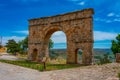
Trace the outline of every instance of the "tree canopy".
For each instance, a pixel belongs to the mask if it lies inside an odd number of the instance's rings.
[[[27,37],[21,41],[18,42],[19,52],[19,53],[24,54],[22,53],[27,53],[28,45],[28,37]]]
[[[14,39],[8,40],[8,43],[6,43],[7,50],[9,53],[16,54],[16,52],[19,52],[21,54],[27,53],[28,47],[28,37],[26,37],[26,38],[18,42],[17,43]],[[50,38],[49,43],[49,47],[48,45],[49,49],[54,47],[53,46],[54,43]]]
[[[116,53],[120,53],[120,35],[119,33],[116,37],[116,40],[112,40],[112,45],[111,49],[113,53],[115,56],[116,58]]]
[[[16,55],[16,52],[20,51],[19,50],[19,49],[18,45],[14,39],[10,39],[12,40],[8,40],[8,43],[6,43],[7,51],[8,52]]]
[[[54,43],[51,38],[49,41],[49,49],[53,48],[54,44]]]

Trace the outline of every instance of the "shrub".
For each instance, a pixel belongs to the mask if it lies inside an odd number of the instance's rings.
[[[120,71],[118,74],[118,78],[120,79]]]
[[[109,63],[111,62],[109,58],[109,55],[108,54],[104,54],[103,59],[101,56],[100,59],[100,64],[104,64]]]

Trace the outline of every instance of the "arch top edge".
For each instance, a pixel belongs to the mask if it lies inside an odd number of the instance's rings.
[[[53,16],[38,18],[36,18],[28,20],[29,24],[29,26],[34,25],[38,25],[36,24],[40,25],[44,25],[43,24],[45,25],[50,24],[57,22],[68,21],[72,20],[81,19],[92,18],[93,13],[94,15],[94,10],[91,8],[87,9],[85,9],[76,11],[63,14]]]
[[[94,14],[94,9],[92,8],[85,8],[87,9],[78,10],[71,12],[69,12],[65,13],[52,16],[43,17],[31,19],[27,20],[30,22],[31,21],[42,19],[47,19],[53,17],[62,16],[71,14],[83,12],[91,11],[91,14]]]

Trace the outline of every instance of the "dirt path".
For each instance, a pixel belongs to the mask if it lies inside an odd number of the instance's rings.
[[[50,80],[49,75],[51,72],[40,72],[36,70],[26,68],[13,65],[4,63],[0,63],[0,80]]]
[[[120,80],[116,77],[118,72],[120,71],[118,67],[120,67],[120,64],[115,63],[99,66],[91,66],[83,67],[72,69],[59,70],[53,71],[40,72],[36,70],[26,68],[13,65],[4,63],[0,63],[0,80]]]
[[[15,57],[17,56],[11,55],[8,53],[0,53],[0,60],[20,60],[22,59]]]
[[[58,70],[54,71],[38,72],[40,71],[35,70],[22,67],[9,64],[4,63],[0,63],[0,80],[120,80],[117,77],[117,73],[120,72],[120,64],[116,63],[107,64],[98,66],[99,65],[94,65],[90,66],[82,67],[71,69]],[[18,59],[14,56],[3,54],[5,55],[0,56],[0,60],[1,59],[15,60]]]

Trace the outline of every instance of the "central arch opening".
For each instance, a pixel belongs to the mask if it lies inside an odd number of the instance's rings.
[[[56,30],[51,33],[47,33],[51,36],[48,37],[49,42],[48,43],[48,53],[50,60],[49,62],[53,64],[66,64],[66,46],[67,48],[66,41],[66,36],[64,32],[62,31],[57,30],[56,32]]]
[[[60,64],[66,64],[66,36],[64,32],[62,31],[57,31],[55,32],[51,35],[50,40],[52,40],[54,44],[53,43],[53,47],[49,49],[49,54],[51,62],[51,63]]]

